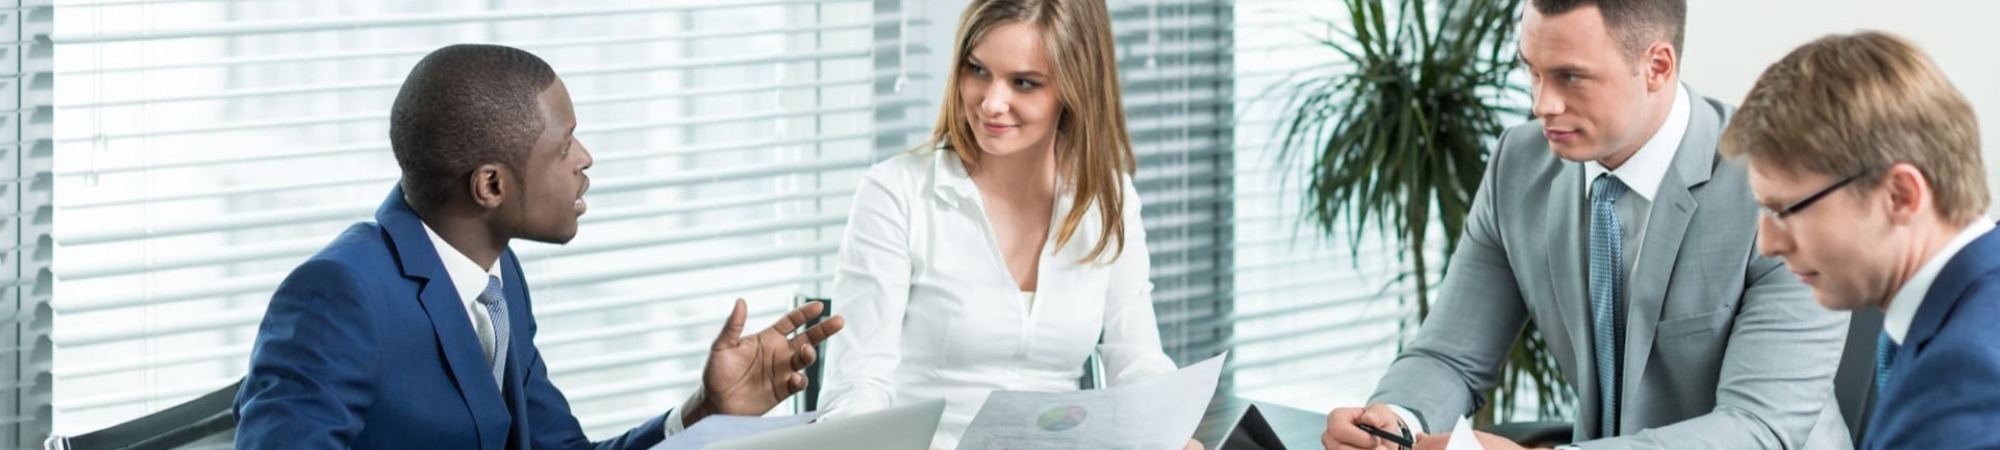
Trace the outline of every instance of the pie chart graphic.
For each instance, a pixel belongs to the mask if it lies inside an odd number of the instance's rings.
[[[1044,431],[1057,432],[1072,429],[1082,424],[1088,415],[1087,409],[1077,405],[1065,405],[1052,408],[1041,414],[1037,420],[1037,426]]]

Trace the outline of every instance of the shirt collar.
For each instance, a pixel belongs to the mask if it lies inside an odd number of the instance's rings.
[[[1995,224],[1982,217],[1976,219],[1928,260],[1894,295],[1888,308],[1884,313],[1884,330],[1895,343],[1901,344],[1931,286],[1946,264],[1961,250],[1975,240],[1995,228]]]
[[[949,204],[956,206],[960,199],[974,198],[978,192],[962,162],[956,152],[942,148],[927,150],[932,152],[932,178],[935,184],[935,194]]]
[[[422,226],[431,241],[462,303],[469,304],[476,301],[478,297],[485,290],[490,276],[497,281],[501,278],[498,261],[490,269],[483,269],[475,262],[447,242],[426,223]]]
[[[1599,161],[1588,161],[1583,163],[1585,171],[1584,192],[1590,192],[1590,184],[1602,174],[1609,173],[1623,183],[1632,191],[1649,202],[1653,200],[1666,173],[1671,169],[1674,157],[1688,130],[1691,112],[1690,95],[1685,86],[1676,83],[1676,93],[1669,115],[1658,131],[1616,170],[1606,169]]]

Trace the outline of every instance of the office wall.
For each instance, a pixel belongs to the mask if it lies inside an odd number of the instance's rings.
[[[1870,29],[1894,33],[1915,42],[1936,60],[1956,86],[1970,99],[1980,122],[1989,187],[2000,187],[2000,47],[2000,2],[1989,0],[1917,0],[1907,1],[1861,0],[1690,0],[1683,79],[1701,94],[1739,104],[1764,68],[1796,47],[1824,35]]]

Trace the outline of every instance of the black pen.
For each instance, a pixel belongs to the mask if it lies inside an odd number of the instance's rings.
[[[1415,445],[1413,441],[1402,436],[1390,433],[1365,424],[1357,424],[1357,427],[1366,432],[1377,437],[1396,444],[1403,448],[1411,448]]]

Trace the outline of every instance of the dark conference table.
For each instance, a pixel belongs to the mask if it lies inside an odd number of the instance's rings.
[[[1269,423],[1273,431],[1288,450],[1314,450],[1322,448],[1319,439],[1325,427],[1325,413],[1308,411],[1264,402],[1254,402],[1234,396],[1218,396],[1213,399],[1196,431],[1195,436],[1208,450],[1216,450],[1229,429],[1251,404],[1255,404],[1262,415]]]

